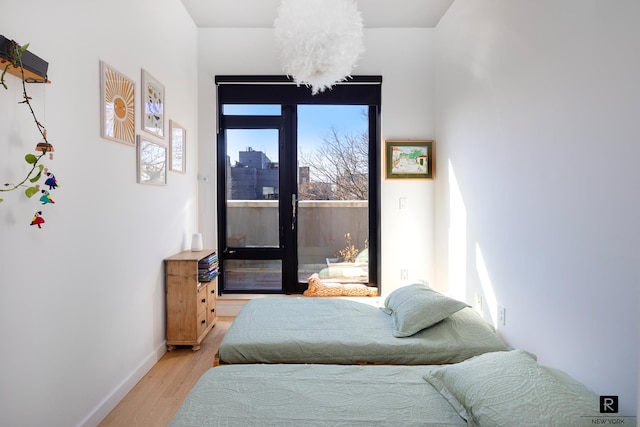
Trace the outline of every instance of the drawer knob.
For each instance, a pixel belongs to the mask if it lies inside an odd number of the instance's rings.
[[[206,324],[206,320],[202,320],[201,323],[202,324]]]
[[[202,303],[206,303],[206,299],[204,297],[201,301]]]

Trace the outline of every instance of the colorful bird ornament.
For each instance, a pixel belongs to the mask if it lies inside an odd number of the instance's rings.
[[[41,192],[43,194],[40,198],[41,203],[44,205],[50,203],[55,203],[55,201],[51,198],[50,193],[46,190],[42,189]]]
[[[58,187],[59,187],[58,181],[57,180],[54,175],[45,168],[45,173],[48,178],[46,180],[44,185],[48,185],[50,190],[52,190]]]
[[[42,216],[42,211],[37,211],[39,212],[36,212],[32,220],[30,225],[37,225],[38,228],[41,229],[41,225],[45,223],[45,221],[43,217]]]

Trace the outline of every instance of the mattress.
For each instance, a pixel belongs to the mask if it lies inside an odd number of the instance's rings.
[[[467,426],[466,422],[459,416],[453,408],[423,377],[432,368],[423,366],[404,366],[284,365],[229,365],[210,368],[198,381],[181,406],[169,425],[173,427],[200,426],[361,426],[391,425],[414,426]]]
[[[495,332],[494,328],[470,308],[464,308],[440,322],[409,337],[394,338],[392,317],[376,306],[352,300],[337,298],[292,298],[255,299],[248,302],[239,313],[222,340],[218,355],[221,363],[227,364],[250,363],[386,364],[404,365],[456,363],[486,352],[507,350],[508,348]]]
[[[187,396],[172,420],[171,426],[377,426],[461,426],[584,427],[605,422],[599,410],[599,396],[561,370],[538,364],[535,355],[524,350],[487,352],[456,364],[421,366],[365,365],[261,364],[227,365],[209,369],[199,380]],[[631,421],[636,417],[623,417]]]

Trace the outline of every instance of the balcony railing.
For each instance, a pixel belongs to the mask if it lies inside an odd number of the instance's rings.
[[[339,270],[328,268],[330,263],[335,262],[336,253],[347,245],[345,234],[350,234],[352,244],[361,252],[367,247],[369,230],[368,217],[368,201],[323,200],[321,201],[299,201],[297,219],[299,278],[303,281],[313,272],[335,272]],[[254,247],[273,247],[279,245],[278,202],[271,200],[229,200],[227,204],[227,232],[229,246]],[[366,277],[353,277],[353,281],[368,281]],[[362,271],[366,271],[366,264],[359,263]],[[237,268],[250,266],[239,263]]]

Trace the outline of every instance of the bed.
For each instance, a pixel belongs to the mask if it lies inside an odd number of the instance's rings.
[[[507,346],[497,335],[494,328],[465,303],[445,296],[422,284],[412,284],[391,292],[383,303],[371,304],[372,299],[363,299],[289,297],[254,299],[245,304],[223,338],[214,364],[281,363],[353,364],[386,364],[403,365],[456,363],[486,352],[508,350]]]
[[[183,402],[169,425],[173,427],[200,426],[372,426],[391,425],[414,426],[587,426],[598,417],[599,398],[584,386],[560,371],[539,365],[532,354],[520,350],[487,353],[457,364],[431,366],[271,364],[227,365],[210,368],[198,381]]]

